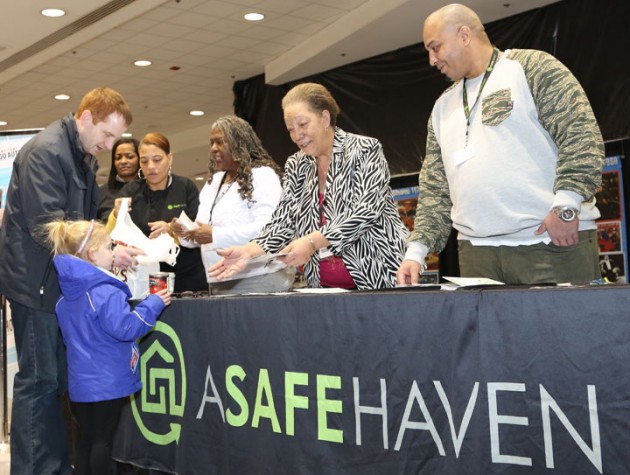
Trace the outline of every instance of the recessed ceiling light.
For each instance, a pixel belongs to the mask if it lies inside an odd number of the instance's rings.
[[[152,64],[152,62],[148,60],[138,60],[134,62],[134,66],[135,65],[139,67],[144,67],[148,66]]]
[[[66,12],[64,10],[53,8],[48,8],[50,9],[45,9],[41,11],[42,16],[50,17],[54,18],[64,16]]]
[[[260,13],[252,12],[251,13],[247,13],[244,15],[244,19],[250,21],[260,21],[264,19],[265,15]]]
[[[53,97],[57,100],[63,101],[71,99],[70,98],[70,96],[66,94],[58,94]]]
[[[8,122],[0,120],[0,126],[4,126],[8,124],[6,123]]]
[[[130,138],[134,135],[133,134],[129,132],[126,132],[122,134],[122,137],[125,138]]]
[[[203,116],[205,114],[204,111],[198,110],[192,110],[194,111],[190,111],[190,115],[195,116]]]
[[[198,181],[202,181],[206,180],[206,177],[200,176],[195,177],[195,180]]]

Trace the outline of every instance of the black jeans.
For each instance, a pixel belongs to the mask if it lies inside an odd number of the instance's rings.
[[[112,441],[114,432],[117,426],[121,410],[126,398],[86,403],[72,403],[73,413],[78,423],[78,436],[77,441],[75,474],[80,475],[116,475],[116,464],[112,457]]]

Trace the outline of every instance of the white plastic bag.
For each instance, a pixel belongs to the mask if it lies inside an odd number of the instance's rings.
[[[143,264],[153,262],[164,262],[172,266],[175,265],[177,256],[179,252],[179,247],[173,238],[168,234],[162,234],[154,239],[149,239],[133,222],[129,214],[129,198],[123,198],[119,209],[115,226],[111,234],[112,240],[116,241],[128,246],[138,248],[145,252],[145,256],[137,256],[137,261]]]
[[[149,294],[149,275],[160,271],[159,262],[165,262],[170,265],[175,265],[177,256],[179,252],[179,247],[171,236],[167,234],[161,234],[157,239],[149,239],[133,222],[129,214],[129,198],[123,198],[117,217],[115,226],[111,234],[112,240],[128,246],[140,249],[147,254],[136,257],[139,264],[133,269],[120,270],[115,268],[115,273],[127,284],[132,294],[132,299],[141,299]]]

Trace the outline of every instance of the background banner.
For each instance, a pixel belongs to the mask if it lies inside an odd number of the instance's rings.
[[[0,131],[0,208],[3,209],[6,201],[5,193],[8,187],[12,171],[13,162],[20,148],[33,136],[39,131],[37,130],[21,130],[19,131]]]
[[[33,129],[31,130],[0,131],[0,226],[2,221],[6,199],[6,191],[8,188],[13,168],[13,162],[20,148],[41,129]],[[13,329],[9,305],[7,303],[6,308],[6,315],[4,316],[6,337],[6,349],[0,348],[0,351],[6,351],[6,357],[7,367],[6,374],[2,374],[3,380],[2,388],[6,388],[6,397],[7,404],[5,416],[7,420],[11,412],[10,408],[13,397],[13,380],[18,368]]]

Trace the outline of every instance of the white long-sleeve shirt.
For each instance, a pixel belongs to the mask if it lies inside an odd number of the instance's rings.
[[[268,222],[280,199],[282,188],[280,179],[273,169],[269,167],[252,168],[253,180],[252,202],[243,199],[239,193],[240,188],[237,182],[221,185],[224,172],[218,172],[214,174],[212,183],[204,185],[199,196],[200,202],[199,209],[195,221],[211,225],[213,242],[201,245],[201,255],[206,270],[219,260],[216,249],[245,244],[257,236],[262,227]],[[197,247],[197,244],[182,240],[181,244],[188,247]]]

